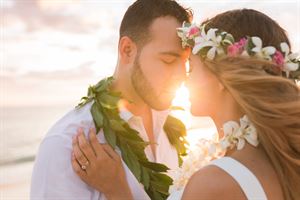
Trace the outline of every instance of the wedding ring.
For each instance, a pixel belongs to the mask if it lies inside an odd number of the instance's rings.
[[[81,169],[84,170],[86,170],[88,165],[89,165],[89,161],[86,161],[85,164],[81,165]]]
[[[87,166],[86,165],[82,165],[81,168],[82,170],[86,170],[87,168]]]

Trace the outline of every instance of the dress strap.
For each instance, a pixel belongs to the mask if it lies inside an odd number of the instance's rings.
[[[251,200],[267,200],[267,198],[262,186],[259,181],[253,173],[246,167],[235,159],[228,157],[222,157],[224,158],[217,159],[210,162],[210,165],[214,165],[222,169],[230,175],[231,175],[239,185],[248,199]]]

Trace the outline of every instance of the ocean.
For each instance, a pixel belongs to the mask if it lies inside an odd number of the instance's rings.
[[[0,118],[1,123],[0,130],[0,166],[8,165],[12,165],[25,162],[33,161],[38,150],[39,145],[47,132],[51,126],[73,108],[72,106],[44,106],[34,107],[1,107]],[[193,119],[189,119],[198,127],[194,127],[189,131],[188,138],[191,141],[195,141],[194,138],[199,136],[207,138],[207,137],[211,137],[212,133],[216,132],[210,120],[206,118],[197,118],[193,117]],[[183,114],[181,118],[186,117]]]
[[[7,165],[13,165],[19,163],[33,161],[38,149],[40,143],[50,127],[73,107],[71,106],[41,106],[37,107],[1,107],[0,118],[1,123],[0,130],[0,166]]]

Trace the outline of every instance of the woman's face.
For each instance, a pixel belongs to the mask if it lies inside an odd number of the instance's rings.
[[[214,117],[219,112],[221,112],[222,108],[222,97],[224,94],[224,87],[214,74],[203,64],[199,56],[195,55],[191,55],[189,60],[190,68],[190,74],[187,81],[187,85],[190,91],[191,113],[196,116],[209,116]]]

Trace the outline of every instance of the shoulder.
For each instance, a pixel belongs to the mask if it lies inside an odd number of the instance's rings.
[[[206,200],[213,199],[246,199],[243,193],[238,184],[231,176],[221,169],[213,165],[209,165],[201,169],[192,176],[187,185],[184,192],[182,200],[197,199],[208,199]]]
[[[72,140],[72,136],[76,134],[77,130],[79,127],[84,128],[85,132],[91,127],[94,125],[93,118],[90,111],[92,104],[93,103],[89,103],[87,104],[81,108],[74,108],[67,113],[56,122],[49,130],[46,135],[46,138],[54,136],[58,136],[67,138],[71,141]]]

